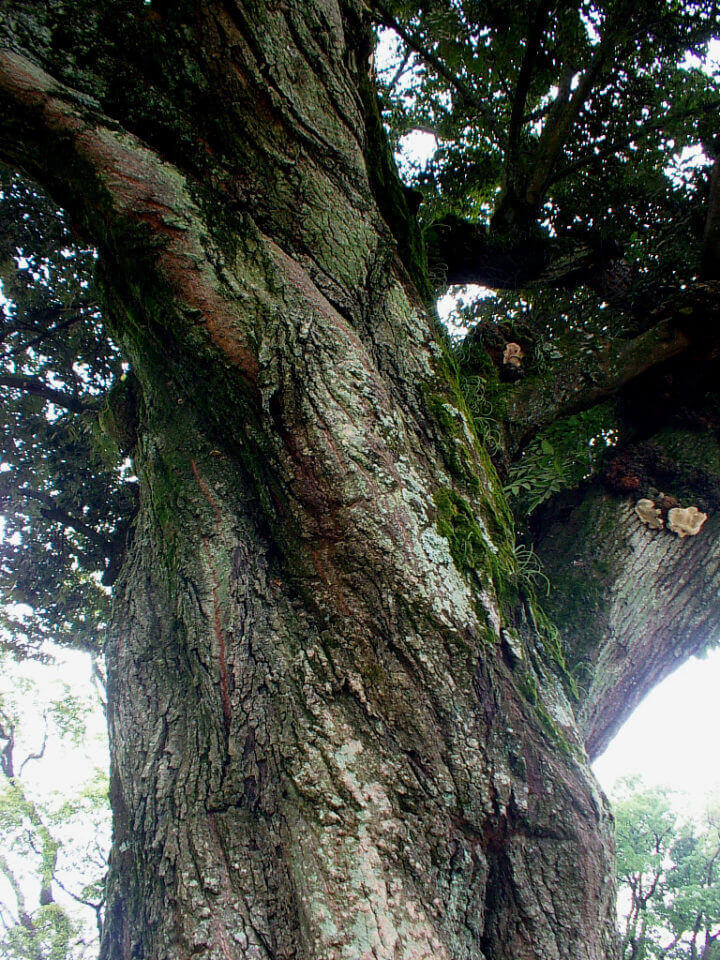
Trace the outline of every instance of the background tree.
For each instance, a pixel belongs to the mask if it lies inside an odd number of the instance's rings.
[[[78,783],[69,795],[38,790],[33,780],[33,767],[41,770],[49,755],[61,749],[63,741],[78,744],[88,736],[86,722],[91,706],[66,688],[53,700],[43,693],[4,658],[4,686],[0,698],[0,841],[0,950],[10,960],[79,960],[96,955],[101,931],[108,819],[107,802],[107,777],[98,771],[90,783]]]
[[[7,595],[31,610],[8,609],[17,652],[39,652],[51,633],[93,646],[106,620],[114,830],[102,957],[532,957],[604,960],[614,951],[612,828],[587,765],[651,685],[718,634],[717,264],[716,81],[699,60],[720,24],[711,3],[423,4],[338,2],[0,3],[0,154],[13,171],[5,179],[3,390],[7,400],[2,475],[7,514],[2,575]],[[466,307],[475,327],[460,345],[452,345],[433,316],[436,293],[462,282],[488,283],[503,294]],[[375,93],[393,139],[416,127],[436,131],[440,147],[429,166],[399,182]],[[675,501],[710,515],[699,535],[681,539],[664,525]],[[371,62],[377,24],[396,32],[397,59],[377,77]],[[661,504],[663,528],[643,526],[633,505],[648,496]],[[704,147],[706,164],[673,159],[685,144]]]
[[[614,801],[618,847],[618,873],[621,910],[622,956],[628,960],[671,958],[675,960],[712,960],[718,956],[720,935],[720,837],[717,811],[709,808],[703,821],[698,823],[681,820],[666,790],[644,787],[637,779],[620,785]]]

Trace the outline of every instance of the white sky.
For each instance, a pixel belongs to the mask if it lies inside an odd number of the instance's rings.
[[[29,763],[24,776],[32,785],[33,791],[45,798],[58,794],[68,794],[91,777],[95,769],[107,770],[108,752],[105,718],[98,704],[91,674],[91,658],[80,651],[58,649],[55,653],[55,664],[45,664],[29,661],[12,665],[12,671],[0,678],[0,693],[14,700],[18,693],[13,684],[14,677],[26,678],[37,685],[38,698],[28,700],[27,696],[19,696],[23,720],[20,725],[20,736],[16,745],[16,758],[19,763],[29,754],[36,751],[42,742],[43,712],[50,701],[61,698],[66,688],[75,696],[96,706],[86,717],[86,735],[81,743],[75,744],[68,739],[62,740],[51,732],[45,753],[41,760]]]
[[[720,789],[720,649],[715,649],[704,659],[691,659],[652,691],[640,705],[601,757],[594,763],[594,771],[604,789],[608,792],[616,779],[625,775],[639,773],[650,784],[663,784],[688,793],[691,805],[699,809],[703,795]]]

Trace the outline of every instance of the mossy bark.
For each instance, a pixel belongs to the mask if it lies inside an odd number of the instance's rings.
[[[123,573],[117,583],[107,651],[114,831],[102,952],[104,960],[187,957],[319,960],[367,958],[605,960],[613,955],[614,893],[610,818],[588,768],[575,721],[540,639],[529,629],[505,643],[514,531],[499,485],[448,375],[437,330],[420,297],[417,260],[406,270],[402,255],[422,253],[390,190],[382,194],[377,120],[367,136],[368,29],[357,3],[315,2],[124,6],[114,24],[109,4],[73,5],[85,42],[103,28],[97,61],[86,47],[80,70],[73,31],[59,30],[45,6],[28,3],[2,28],[12,48],[0,51],[0,92],[15,135],[7,154],[55,191],[87,236],[99,245],[110,320],[141,384],[136,462],[142,500]],[[123,89],[111,74],[128,34],[144,52]]]

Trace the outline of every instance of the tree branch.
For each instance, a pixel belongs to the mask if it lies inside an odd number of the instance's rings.
[[[5,715],[0,712],[0,739],[5,740],[5,744],[0,752],[0,769],[5,777],[11,781],[14,777],[14,749],[15,743],[14,736],[15,732],[14,727],[10,720]]]
[[[7,374],[0,374],[0,387],[5,387],[13,389],[18,389],[26,393],[40,397],[56,405],[74,413],[80,413],[89,409],[93,406],[85,402],[77,397],[51,387],[39,380],[32,378]]]
[[[506,156],[505,160],[506,176],[508,183],[512,180],[512,174],[519,162],[519,153],[521,134],[526,121],[524,116],[526,104],[544,28],[551,5],[547,0],[539,0],[527,35],[524,53],[515,88],[508,131]]]
[[[41,745],[38,751],[27,755],[21,764],[18,772],[18,776],[21,777],[26,766],[31,761],[40,759],[44,756],[47,745],[48,733],[47,714],[43,714],[43,736]]]
[[[237,304],[227,292],[205,254],[200,233],[201,213],[180,170],[165,162],[134,135],[126,131],[87,96],[63,84],[23,54],[0,46],[0,155],[34,175],[88,231],[91,240],[113,256],[128,256],[126,241],[130,222],[137,228],[138,254],[151,257],[152,279],[177,305],[183,316],[202,316],[207,338],[254,391],[259,367],[249,333],[237,323]],[[63,173],[70,163],[75,173],[71,183]],[[65,162],[58,164],[55,149],[63,153]]]
[[[571,79],[566,76],[567,95],[563,97],[559,94],[556,101],[557,109],[551,109],[547,122],[541,134],[536,153],[535,167],[529,179],[525,199],[529,206],[533,209],[541,202],[548,188],[555,163],[586,100],[595,83],[605,68],[606,62],[612,55],[619,56],[618,39],[625,31],[618,12],[617,18],[607,26],[590,62],[584,72],[580,76],[574,91],[570,96]]]
[[[395,31],[410,49],[412,50],[456,91],[465,105],[474,108],[487,124],[492,133],[499,142],[503,134],[493,113],[487,108],[486,101],[463,80],[447,68],[441,59],[424,45],[416,36],[402,25],[392,14],[382,2],[374,1],[371,6],[381,16],[383,25]]]
[[[580,695],[576,713],[591,760],[599,756],[647,693],[689,657],[702,652],[720,629],[720,570],[718,548],[720,533],[720,512],[712,509],[699,535],[681,540],[668,529],[651,530],[638,519],[634,502],[648,493],[642,479],[628,497],[613,496],[598,482],[558,498],[541,511],[535,548],[554,589],[547,603],[547,613],[560,630],[567,664],[577,679]]]
[[[564,356],[561,367],[551,376],[540,376],[519,383],[507,394],[505,412],[506,423],[512,441],[520,446],[531,436],[556,420],[592,406],[617,392],[629,382],[653,367],[670,359],[687,349],[691,342],[687,333],[673,327],[667,319],[634,339],[605,344],[590,363],[586,355]]]
[[[488,230],[479,224],[472,224],[457,217],[449,216],[434,224],[427,236],[431,259],[435,260],[447,285],[470,283],[483,285],[493,289],[566,288],[587,284],[595,285],[612,260],[617,259],[621,251],[613,244],[605,244],[588,236],[545,237],[540,235],[512,245],[496,241]]]
[[[16,490],[16,495],[41,503],[43,507],[42,513],[47,519],[54,520],[74,529],[100,548],[104,555],[107,556],[112,546],[112,539],[104,536],[87,523],[73,516],[59,506],[52,496],[43,492],[24,487]]]
[[[406,71],[408,67],[408,63],[413,52],[409,46],[406,51],[392,77],[387,83],[387,89],[388,93],[392,92],[395,86]]]
[[[16,874],[12,869],[8,860],[0,853],[0,871],[8,883],[12,891],[16,901],[16,913],[19,921],[25,929],[35,937],[36,931],[28,912],[22,886]]]
[[[52,326],[23,344],[13,348],[2,355],[3,359],[16,356],[24,352],[28,349],[46,341],[49,337],[69,327],[82,320],[82,316],[76,313],[72,316]],[[63,308],[57,307],[57,313],[62,312]],[[69,309],[76,309],[75,306]]]
[[[720,283],[698,283],[693,288],[681,292],[681,299],[675,298],[655,308],[654,313],[658,319],[654,326],[633,339],[607,342],[590,358],[587,354],[569,353],[550,373],[529,378],[509,389],[505,397],[504,419],[511,446],[520,447],[533,435],[555,420],[586,409],[619,392],[622,388],[648,371],[683,353],[702,338],[705,351],[718,348],[718,337],[716,332],[720,325]]]

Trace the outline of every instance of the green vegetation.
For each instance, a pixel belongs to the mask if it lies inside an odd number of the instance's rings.
[[[108,786],[105,773],[97,770],[88,782],[52,789],[38,781],[36,771],[65,757],[76,755],[89,736],[89,720],[96,726],[99,701],[74,694],[66,684],[56,682],[53,697],[46,682],[42,691],[28,673],[3,656],[3,681],[0,687],[0,954],[7,960],[88,960],[96,954],[104,897],[104,880],[109,832]]]
[[[710,801],[703,817],[695,822],[682,818],[667,789],[645,787],[637,777],[620,782],[616,787],[614,802],[618,856],[619,905],[623,960],[716,960],[720,955],[720,804]]]
[[[604,453],[617,442],[616,418],[611,404],[602,404],[572,416],[557,421],[533,439],[510,469],[505,491],[513,500],[517,510],[529,516],[541,505],[560,492],[576,488],[596,475],[603,461]]]

